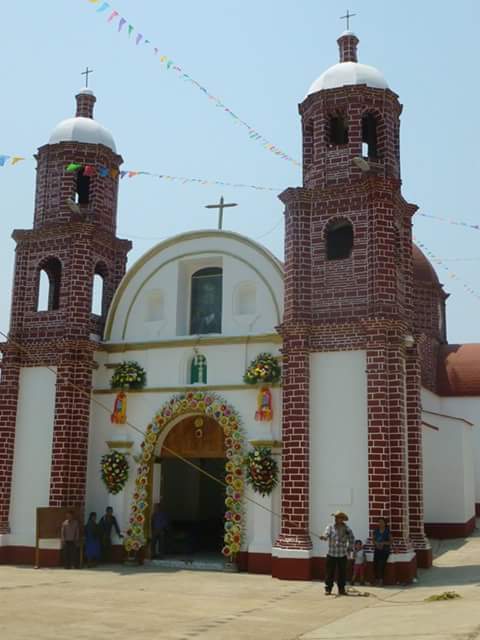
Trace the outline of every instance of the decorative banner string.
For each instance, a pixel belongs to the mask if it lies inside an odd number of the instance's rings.
[[[480,225],[476,225],[469,223],[464,222],[449,218],[422,213],[417,213],[416,216],[419,216],[437,220],[451,224],[465,227],[474,229],[480,232]]]
[[[118,34],[123,30],[127,35],[137,46],[141,43],[150,47],[164,69],[173,71],[177,74],[178,78],[194,85],[217,107],[221,109],[228,114],[234,123],[240,124],[246,128],[250,139],[257,142],[270,152],[298,167],[302,166],[298,161],[291,157],[275,145],[262,135],[248,123],[242,119],[228,107],[217,97],[210,93],[207,89],[191,76],[188,74],[168,56],[160,53],[160,49],[156,46],[148,39],[144,37],[143,33],[139,32],[107,2],[103,2],[100,0],[86,0],[93,5],[99,5],[95,13],[103,13],[107,18],[106,22],[116,26]],[[135,37],[131,37],[135,32]]]
[[[134,170],[119,170],[115,168],[110,169],[105,166],[84,165],[80,163],[71,162],[65,168],[66,173],[74,173],[83,168],[83,175],[90,176],[111,177],[115,178],[119,175],[121,179],[134,177],[144,175],[168,181],[176,181],[184,184],[195,183],[204,186],[210,186],[214,185],[238,188],[246,188],[261,191],[281,192],[284,188],[276,187],[270,187],[259,185],[229,182],[217,180],[209,180],[202,178],[194,178],[182,176],[174,176],[146,171]],[[9,158],[10,164],[14,165],[25,158],[20,156],[14,156],[0,155],[0,167],[4,166]]]
[[[419,239],[414,238],[414,242],[421,248],[423,252],[437,264],[439,264],[444,270],[448,272],[450,278],[459,282],[465,290],[479,300],[480,300],[480,294],[466,283],[446,265],[445,265],[443,260],[435,255],[427,246],[418,240]]]
[[[217,180],[209,180],[201,178],[195,178],[176,176],[172,176],[164,174],[159,174],[146,171],[128,170],[119,170],[115,168],[111,169],[105,166],[84,165],[80,163],[71,162],[65,168],[66,173],[74,173],[83,170],[83,175],[88,176],[92,176],[97,175],[101,177],[115,177],[119,175],[121,179],[145,175],[169,181],[178,181],[183,184],[192,183],[196,183],[202,185],[218,185],[267,191],[280,192],[282,188],[276,188],[250,184],[226,182]]]
[[[26,159],[22,156],[16,155],[12,155],[0,154],[0,167],[2,167],[8,164],[14,165],[21,161],[25,160]]]

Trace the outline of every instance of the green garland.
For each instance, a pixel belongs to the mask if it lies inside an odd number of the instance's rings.
[[[110,494],[117,494],[123,489],[128,479],[129,464],[125,455],[117,451],[113,451],[102,456],[101,461],[101,476]]]
[[[112,389],[141,389],[145,387],[146,383],[146,372],[136,361],[127,361],[116,366],[110,382]]]
[[[261,494],[262,496],[269,495],[278,484],[278,465],[272,454],[271,449],[264,447],[256,447],[246,455],[246,466],[247,470],[246,477],[248,482],[256,492]]]
[[[248,384],[267,383],[276,383],[280,381],[281,375],[281,369],[276,357],[268,353],[261,353],[251,362],[244,375],[244,382]]]

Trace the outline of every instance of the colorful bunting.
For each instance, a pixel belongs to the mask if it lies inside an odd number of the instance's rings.
[[[240,118],[236,113],[226,106],[220,99],[213,95],[203,86],[188,74],[168,56],[159,54],[159,48],[155,46],[153,52],[155,56],[159,55],[159,61],[168,70],[172,70],[177,73],[179,78],[196,86],[200,91],[206,95],[208,99],[214,102],[216,107],[220,108],[231,117],[232,122],[240,124],[247,129],[250,139],[260,143],[266,150],[300,168],[301,164],[263,136],[248,123]],[[142,33],[138,32],[135,41],[137,46],[143,39],[144,45],[151,45],[151,41],[144,38]],[[119,33],[127,23],[127,18],[120,17],[117,27]],[[116,18],[120,16],[119,12],[114,10],[108,17],[107,22],[113,22]],[[108,6],[103,5],[96,10],[97,13],[103,11],[109,6],[108,3],[103,3]],[[130,36],[135,29],[130,23],[128,26],[128,36]]]
[[[70,163],[65,169],[67,173],[73,173],[79,170],[82,166],[81,164],[77,163]]]
[[[414,238],[414,241],[430,259],[441,266],[444,270],[448,272],[450,279],[457,280],[467,292],[475,297],[480,301],[480,293],[479,293],[466,283],[446,265],[443,260],[435,255],[425,244]]]
[[[141,175],[144,175],[169,181],[179,181],[183,184],[192,183],[196,183],[202,185],[213,185],[226,186],[238,188],[247,188],[265,191],[279,192],[283,189],[242,183],[234,183],[216,180],[209,180],[201,178],[193,178],[181,176],[172,176],[165,174],[158,174],[147,171],[127,170],[119,170],[115,168],[109,169],[104,166],[95,167],[92,165],[83,165],[79,163],[69,163],[65,168],[66,173],[73,173],[79,170],[83,167],[83,174],[87,176],[97,175],[101,177],[111,177],[115,178],[119,174],[121,179],[126,177],[131,178]]]
[[[419,216],[437,220],[440,221],[449,223],[449,224],[461,226],[474,229],[480,232],[480,225],[476,225],[456,220],[449,218],[438,216],[422,213],[418,213],[415,215]]]

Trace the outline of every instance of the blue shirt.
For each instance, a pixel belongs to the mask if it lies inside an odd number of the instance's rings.
[[[384,549],[389,548],[390,544],[389,540],[391,535],[389,527],[385,527],[383,534],[378,527],[374,531],[374,539],[375,543],[379,543],[383,542],[384,544],[382,548]]]

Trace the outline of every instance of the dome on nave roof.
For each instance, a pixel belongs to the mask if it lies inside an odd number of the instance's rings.
[[[62,142],[76,142],[94,144],[101,144],[116,152],[116,146],[111,132],[102,125],[93,119],[93,107],[96,100],[94,93],[90,89],[84,88],[76,95],[77,103],[77,109],[76,116],[62,121],[56,125],[49,138],[49,144],[54,144]]]
[[[340,62],[332,66],[322,73],[313,83],[306,94],[310,95],[322,90],[337,88],[345,86],[360,85],[381,89],[389,89],[388,85],[382,73],[376,68],[372,66],[359,63],[357,60],[357,49],[358,39],[354,33],[350,31],[344,31],[337,41],[339,45],[340,55]]]

